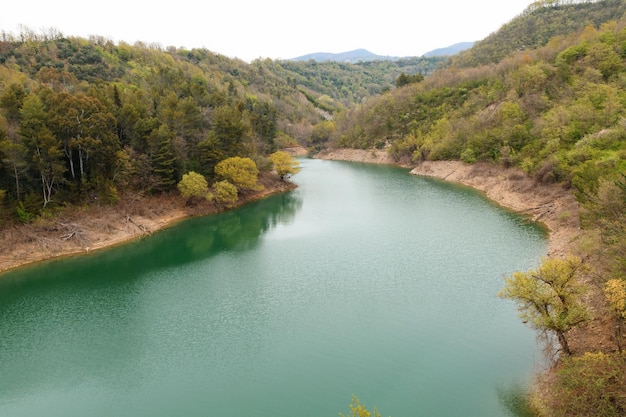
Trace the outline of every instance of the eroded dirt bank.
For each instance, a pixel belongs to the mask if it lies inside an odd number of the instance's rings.
[[[150,197],[126,197],[116,205],[107,205],[61,211],[59,215],[49,219],[40,219],[30,224],[18,225],[0,230],[0,272],[36,262],[59,257],[84,254],[146,236],[186,218],[217,213],[224,209],[205,201],[201,201],[189,206],[179,195]],[[265,178],[260,181],[265,187],[264,191],[243,195],[238,202],[237,206],[277,193],[295,188],[295,184],[272,178]]]

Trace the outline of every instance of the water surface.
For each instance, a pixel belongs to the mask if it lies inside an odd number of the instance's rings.
[[[190,220],[142,240],[85,257],[50,262],[14,271],[0,277],[0,410],[1,416],[185,416],[330,417],[347,412],[352,393],[370,408],[376,406],[385,416],[488,417],[509,416],[498,393],[529,381],[540,358],[533,333],[518,321],[514,305],[497,297],[506,274],[535,266],[546,250],[545,232],[521,218],[493,205],[472,190],[414,176],[399,168],[303,159],[302,172],[294,178],[300,188],[215,216]]]

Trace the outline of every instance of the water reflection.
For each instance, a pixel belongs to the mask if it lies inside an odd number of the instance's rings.
[[[261,236],[279,224],[292,222],[302,204],[301,199],[296,191],[266,198],[239,209],[213,216],[188,220],[174,228],[157,233],[140,241],[90,255],[41,264],[9,272],[0,278],[0,375],[0,398],[8,402],[13,393],[32,393],[51,392],[81,383],[90,378],[118,384],[120,374],[129,369],[135,369],[134,379],[125,378],[126,383],[141,385],[142,380],[150,379],[150,375],[143,375],[137,365],[144,353],[138,340],[146,339],[146,323],[141,319],[145,304],[142,299],[147,284],[140,279],[159,269],[169,270],[173,267],[209,258],[225,251],[245,251],[257,246]]]
[[[295,409],[305,409],[307,415],[331,415],[344,408],[352,393],[396,417],[414,415],[503,417],[511,395],[496,396],[496,386],[509,381],[527,381],[534,362],[534,333],[519,322],[514,308],[497,297],[504,273],[532,267],[545,251],[542,234],[486,203],[478,194],[450,189],[394,169],[305,160],[296,192],[276,196],[218,216],[190,220],[140,241],[88,256],[44,264],[3,275],[0,283],[0,415],[12,416],[203,416],[207,415],[272,417],[292,415]]]
[[[536,413],[533,413],[531,405],[529,403],[529,394],[527,388],[519,384],[514,384],[512,385],[498,388],[497,393],[500,402],[508,412],[511,417],[536,417]]]
[[[216,215],[187,220],[173,228],[161,231],[144,239],[87,256],[52,261],[15,270],[2,275],[0,282],[0,294],[11,286],[40,286],[44,280],[52,287],[65,280],[78,281],[84,280],[110,282],[115,280],[126,281],[134,276],[139,276],[150,270],[180,265],[208,258],[224,251],[245,251],[253,248],[259,243],[259,238],[280,223],[291,223],[302,206],[302,199],[297,191],[277,195],[252,203],[241,208]],[[55,263],[55,268],[48,267],[51,263]],[[23,282],[25,276],[30,282]],[[116,272],[110,273],[112,267]],[[56,268],[57,264],[64,267]]]

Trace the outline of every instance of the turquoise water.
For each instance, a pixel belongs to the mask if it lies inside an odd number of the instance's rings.
[[[293,178],[300,188],[217,216],[193,219],[139,241],[88,256],[50,262],[17,270],[0,278],[0,416],[286,416],[336,416],[347,411],[353,393],[370,408],[377,407],[384,416],[489,417],[509,416],[500,393],[529,382],[541,357],[533,333],[519,322],[514,305],[497,297],[505,275],[535,266],[546,251],[545,231],[519,217],[492,205],[473,190],[409,175],[399,168],[303,159],[302,172]]]

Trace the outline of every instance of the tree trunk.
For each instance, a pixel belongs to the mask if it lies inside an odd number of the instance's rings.
[[[564,332],[561,331],[557,331],[557,335],[559,343],[561,346],[561,350],[566,354],[571,357],[571,351],[569,347],[569,345],[565,336]]]
[[[19,176],[17,166],[16,164],[13,164],[14,170],[15,179],[16,189],[16,198],[18,202],[20,199],[20,191]]]

